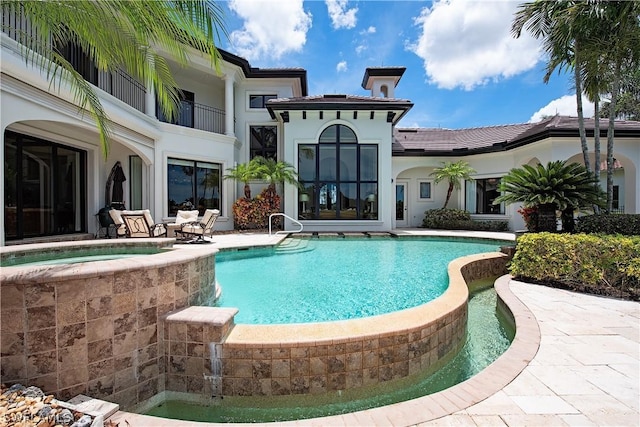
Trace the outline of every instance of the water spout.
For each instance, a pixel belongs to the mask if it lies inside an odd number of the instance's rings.
[[[210,356],[210,367],[211,375],[203,374],[205,381],[209,381],[211,384],[211,393],[212,397],[218,397],[222,398],[222,364],[221,360],[222,352],[222,344],[214,342],[209,342]]]

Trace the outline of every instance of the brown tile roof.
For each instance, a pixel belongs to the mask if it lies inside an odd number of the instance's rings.
[[[573,136],[578,137],[578,117],[555,116],[536,123],[530,123],[472,128],[461,129],[423,128],[394,128],[393,154],[397,156],[445,155],[454,155],[474,154],[484,152],[503,151],[554,136]],[[616,133],[621,136],[627,135],[640,137],[640,122],[634,121],[616,121],[615,128]],[[593,135],[594,119],[585,119],[585,128],[589,137]],[[607,120],[601,120],[601,135],[606,135]]]

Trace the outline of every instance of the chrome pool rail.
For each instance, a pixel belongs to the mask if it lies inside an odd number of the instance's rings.
[[[274,213],[269,215],[269,236],[272,236],[272,218],[275,216],[282,216],[301,227],[297,230],[289,231],[283,230],[277,231],[273,234],[277,235],[280,234],[299,233],[303,231],[303,224],[297,220],[283,213]],[[284,225],[283,223],[283,227],[284,229]]]

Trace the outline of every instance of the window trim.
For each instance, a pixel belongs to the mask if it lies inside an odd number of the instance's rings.
[[[497,179],[499,182],[503,176],[495,176],[491,175],[493,176],[477,177],[470,181],[465,181],[464,199],[464,203],[465,209],[473,215],[506,215],[506,207],[504,202],[499,204],[498,212],[478,212],[477,205],[478,207],[478,193],[474,191],[474,206],[468,206],[469,201],[467,198],[468,194],[468,190],[467,186],[471,184],[477,189],[478,181],[486,181],[492,179]],[[486,188],[483,188],[484,194],[486,194]]]
[[[268,100],[265,99],[266,96],[273,96],[274,98],[269,99],[278,99],[278,94],[274,92],[248,92],[246,100],[246,111],[262,111],[266,110],[266,104]],[[262,97],[262,107],[251,107],[251,97]]]
[[[247,123],[247,133],[248,137],[246,138],[247,142],[248,152],[248,157],[250,161],[252,158],[252,151],[251,142],[252,134],[251,132],[252,128],[258,128],[271,127],[275,128],[275,134],[276,138],[275,143],[275,156],[276,162],[280,157],[280,143],[279,139],[280,135],[279,126],[275,123],[272,122],[268,123]]]
[[[223,212],[224,202],[225,186],[223,177],[226,165],[222,161],[203,158],[198,156],[194,157],[185,156],[184,153],[180,154],[174,153],[166,156],[165,161],[164,174],[165,172],[164,184],[166,188],[164,192],[164,207],[168,216],[172,216],[169,206],[170,197],[169,196],[169,166],[179,164],[177,163],[171,163],[172,160],[180,162],[188,162],[192,163],[193,167],[197,168],[198,163],[212,164],[218,166],[219,180],[219,198],[219,207],[205,208],[206,209],[217,209]],[[195,200],[197,194],[193,194]]]
[[[421,201],[433,201],[434,199],[433,195],[434,191],[434,181],[429,179],[418,179],[417,184],[418,200]],[[430,196],[428,197],[422,197],[421,188],[422,184],[429,184],[429,190]]]
[[[301,147],[313,147],[315,154],[315,177],[310,180],[299,179],[304,188],[298,192],[298,197],[302,194],[306,194],[312,199],[304,202],[311,205],[306,211],[311,214],[310,218],[303,217],[301,209],[302,201],[298,198],[298,220],[334,221],[376,221],[380,219],[380,203],[379,199],[380,189],[380,148],[378,144],[363,143],[359,140],[355,129],[350,125],[342,123],[333,123],[324,127],[315,140],[297,143],[297,167],[300,174]],[[343,216],[341,207],[341,200],[336,198],[334,210],[337,217],[321,218],[320,190],[328,185],[335,185],[338,190],[343,185],[355,185],[358,203],[355,219]],[[356,147],[356,160],[357,170],[354,180],[342,180],[340,174],[340,148],[351,146]],[[336,153],[336,180],[321,179],[320,157],[319,152],[322,146],[334,146]],[[375,146],[376,160],[376,180],[361,179],[362,150]],[[340,137],[342,129],[337,129],[335,142],[321,142],[321,137],[331,126],[343,126],[351,131],[354,135],[356,141],[343,143]],[[367,185],[373,186],[376,190],[366,191],[366,196],[362,190]],[[375,205],[364,206],[359,203],[371,203]],[[311,194],[305,190],[308,187],[312,188]],[[371,202],[366,200],[370,196],[374,196]]]

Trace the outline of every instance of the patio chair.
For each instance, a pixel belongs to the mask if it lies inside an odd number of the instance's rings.
[[[122,218],[125,224],[127,237],[167,237],[167,229],[164,223],[155,224],[149,210],[148,210],[130,211],[122,211]]]
[[[214,224],[220,213],[220,211],[216,209],[207,209],[204,214],[201,221],[197,221],[185,223],[182,225],[180,230],[176,230],[176,235],[179,235],[183,239],[192,238],[193,243],[207,242],[203,237],[208,234],[211,238],[214,228]]]
[[[127,236],[127,233],[124,221],[122,217],[123,211],[115,209],[109,209],[109,215],[113,222],[115,229],[115,234],[116,238],[125,237]]]
[[[183,224],[188,223],[197,222],[198,218],[199,210],[177,210],[176,217],[174,222],[166,224],[168,233],[168,237],[176,237],[175,233],[180,230]]]

